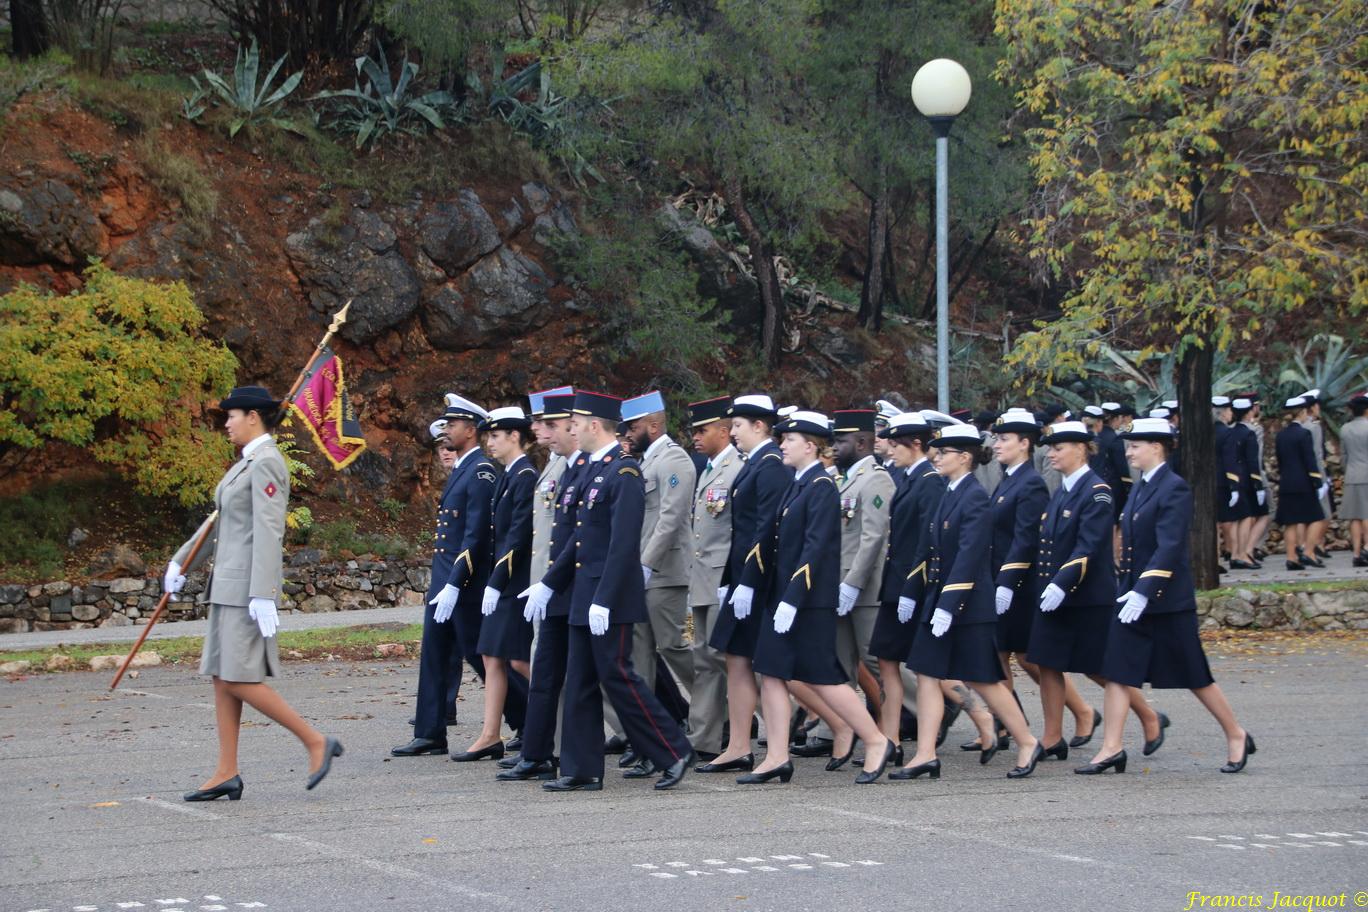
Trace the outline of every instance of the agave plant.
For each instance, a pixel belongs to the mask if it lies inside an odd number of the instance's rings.
[[[1359,392],[1361,387],[1368,383],[1368,355],[1359,355],[1350,348],[1343,337],[1331,334],[1318,334],[1293,352],[1293,362],[1281,371],[1278,381],[1300,388],[1292,391],[1292,395],[1308,389],[1319,389],[1321,402],[1333,407],[1345,404],[1353,393]]]
[[[274,116],[275,110],[297,87],[303,75],[302,71],[291,75],[275,92],[270,92],[272,82],[286,59],[283,55],[275,63],[258,87],[259,51],[257,42],[254,38],[249,49],[238,48],[232,83],[216,73],[206,69],[203,74],[206,81],[222,103],[237,112],[229,127],[230,138],[243,127],[263,120],[287,127],[293,125]]]
[[[399,132],[417,134],[429,128],[444,129],[443,113],[455,114],[457,109],[454,97],[446,91],[432,91],[417,97],[409,97],[408,93],[419,70],[418,65],[406,59],[401,64],[397,80],[392,79],[388,62],[382,47],[377,47],[379,60],[364,55],[355,59],[358,83],[353,89],[320,92],[313,98],[332,102],[333,119],[327,125],[343,134],[354,135],[356,148],[372,145],[385,135]],[[361,76],[367,78],[364,87],[359,80]]]

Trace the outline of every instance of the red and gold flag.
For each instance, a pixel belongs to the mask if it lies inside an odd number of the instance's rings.
[[[308,428],[319,448],[329,460],[335,469],[345,468],[365,450],[365,440],[346,391],[341,359],[328,347],[323,347],[309,366],[299,391],[288,406]]]

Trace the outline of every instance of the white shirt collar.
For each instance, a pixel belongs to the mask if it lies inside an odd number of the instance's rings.
[[[505,469],[506,472],[511,472],[517,464],[527,458],[525,454],[519,454]]]
[[[872,464],[876,457],[872,454],[857,460],[857,463],[852,464],[845,474],[847,478],[855,476],[867,464]]]
[[[666,446],[671,442],[668,434],[663,434],[651,443],[643,454],[642,459],[643,461],[648,458],[658,450]]]
[[[1166,463],[1160,462],[1159,464],[1142,474],[1143,481],[1147,483],[1151,481],[1156,474],[1162,469],[1165,468]]]
[[[242,458],[246,459],[259,448],[267,443],[273,441],[273,437],[268,433],[263,433],[243,446],[242,451]]]
[[[621,446],[617,440],[613,440],[612,442],[592,454],[590,458],[590,462],[600,462],[615,448]]]
[[[959,478],[949,483],[947,489],[949,491],[954,491],[960,483],[971,474],[967,472]]]
[[[1085,463],[1084,465],[1067,476],[1064,476],[1063,483],[1067,491],[1071,492],[1073,487],[1083,476],[1091,468]]]
[[[568,457],[564,457],[567,459],[567,463],[573,465],[582,453],[579,449],[575,449]]]
[[[457,470],[469,456],[474,453],[480,452],[480,448],[476,445],[465,452],[466,453],[460,455],[452,468],[453,472]]]
[[[757,452],[771,442],[769,439],[762,439],[759,443],[750,450],[745,452],[745,458],[748,460]]]
[[[1004,474],[1009,477],[1027,463],[1024,461],[1022,462],[1010,467],[1003,467]]]
[[[713,467],[715,468],[728,458],[730,454],[736,451],[734,445],[728,444],[724,449],[714,456],[709,459]]]
[[[905,470],[909,476],[924,463],[928,462],[927,458],[923,456]]]
[[[821,466],[822,464],[820,460],[815,460],[804,468],[795,473],[794,482],[801,480],[814,466]]]

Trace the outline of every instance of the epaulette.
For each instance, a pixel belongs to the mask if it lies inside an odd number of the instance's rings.
[[[1100,488],[1104,488],[1110,491],[1110,487],[1108,483],[1102,482],[1103,483],[1098,483],[1091,486],[1095,489]]]
[[[766,452],[762,457],[762,461],[766,459],[771,459],[782,460],[781,454],[772,452]]]
[[[619,468],[618,473],[620,475],[628,475],[640,477],[640,471],[635,467],[628,465],[624,465]]]
[[[530,466],[526,466],[519,470],[517,474],[537,474],[536,470]]]
[[[828,475],[822,473],[813,479],[813,483],[824,480],[829,482],[835,484],[834,480]]]

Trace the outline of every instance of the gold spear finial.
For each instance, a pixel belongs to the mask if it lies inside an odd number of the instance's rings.
[[[352,303],[350,298],[344,306],[334,316],[331,324],[329,327],[329,333],[334,334],[338,332],[342,325],[346,322],[349,309]]]

